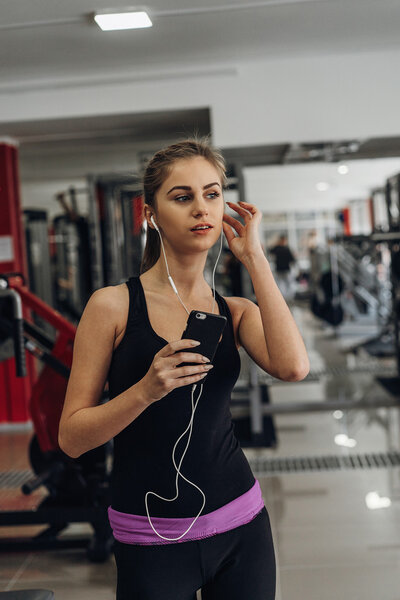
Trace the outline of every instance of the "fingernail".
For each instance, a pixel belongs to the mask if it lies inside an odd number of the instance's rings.
[[[198,341],[193,341],[192,340],[191,345],[194,346],[200,345],[200,342]]]
[[[202,356],[203,363],[204,362],[210,362],[210,359],[208,357],[204,356]]]
[[[205,367],[205,369],[209,369],[213,368],[213,365],[205,365],[204,369]]]

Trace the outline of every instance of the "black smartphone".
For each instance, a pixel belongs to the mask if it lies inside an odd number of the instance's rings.
[[[182,335],[181,339],[192,339],[200,341],[200,345],[183,349],[182,351],[198,353],[204,355],[209,359],[211,363],[217,350],[218,344],[228,319],[224,316],[197,310],[192,310],[188,318],[185,330]],[[191,365],[197,365],[200,363],[185,363],[176,366]]]

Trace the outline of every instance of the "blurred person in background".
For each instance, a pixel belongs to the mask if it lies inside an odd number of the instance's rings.
[[[243,289],[241,269],[241,263],[229,249],[226,249],[225,253],[224,262],[224,280],[228,295],[243,297]]]
[[[291,271],[292,265],[296,264],[296,260],[287,243],[287,237],[285,234],[281,234],[278,239],[278,243],[276,245],[269,249],[269,253],[274,257],[275,267],[275,280],[285,300],[292,300],[294,297],[294,287],[291,275]]]

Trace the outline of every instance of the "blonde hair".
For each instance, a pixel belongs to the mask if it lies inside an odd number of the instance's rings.
[[[221,179],[222,187],[225,188],[227,184],[225,161],[221,153],[210,145],[208,136],[200,139],[195,138],[187,139],[173,144],[157,152],[148,163],[145,170],[143,178],[144,202],[153,208],[155,212],[157,211],[156,193],[170,173],[175,162],[180,160],[194,158],[198,156],[203,157],[215,167],[219,174]],[[157,261],[160,255],[160,242],[159,235],[155,229],[147,227],[146,241],[140,268],[140,274],[150,269]]]

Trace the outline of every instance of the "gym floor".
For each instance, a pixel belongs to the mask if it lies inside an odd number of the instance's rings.
[[[399,576],[400,564],[400,467],[363,468],[291,472],[256,473],[272,523],[278,569],[277,600],[336,600],[341,597],[356,600],[400,600]],[[279,442],[278,449],[243,449],[249,458],[345,456],[399,451],[400,412],[396,408],[349,411],[340,419],[331,412],[301,413],[275,416],[275,423]],[[0,590],[43,588],[54,590],[56,600],[76,598],[80,600],[113,600],[116,576],[113,556],[104,564],[89,563],[82,548],[52,551],[2,553],[0,557]],[[271,402],[276,403],[362,398],[367,395],[370,399],[388,397],[386,392],[374,381],[374,374],[367,372],[349,375],[321,376],[317,382],[278,383],[270,388]],[[312,369],[347,366],[354,359],[342,351],[346,344],[355,341],[356,328],[348,335],[333,336],[330,328],[324,328],[307,310],[293,305],[292,310],[307,345]],[[28,470],[27,447],[32,432],[4,432],[0,433],[0,472]],[[0,493],[0,509],[25,508],[27,502],[37,503],[40,490],[32,497],[21,497],[15,490],[3,489]],[[30,535],[34,527],[0,528],[0,536]],[[337,446],[334,437],[340,434],[358,443],[353,447]],[[69,526],[64,535],[68,536],[84,530],[85,526]],[[358,365],[372,359],[361,353],[355,360]],[[367,504],[389,504],[389,498],[391,505],[373,510]],[[382,364],[395,367],[391,358]]]

